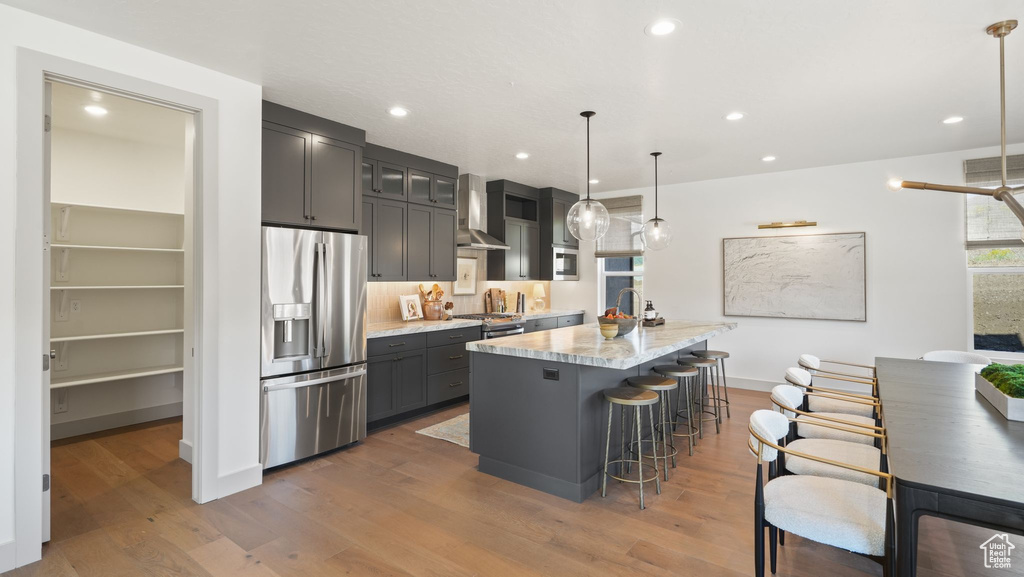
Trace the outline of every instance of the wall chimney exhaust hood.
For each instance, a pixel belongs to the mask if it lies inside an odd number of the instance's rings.
[[[509,246],[486,233],[486,222],[484,218],[486,211],[486,195],[484,179],[478,175],[464,174],[459,176],[458,205],[458,219],[457,244],[459,248],[483,250],[510,250]]]

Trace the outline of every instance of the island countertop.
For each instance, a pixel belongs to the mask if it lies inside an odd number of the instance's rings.
[[[665,324],[657,327],[641,327],[622,337],[607,340],[601,335],[596,323],[467,343],[467,351],[615,369],[626,369],[660,357],[735,329],[738,324],[706,321],[667,320]]]

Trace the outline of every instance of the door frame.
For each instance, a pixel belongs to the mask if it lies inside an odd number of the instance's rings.
[[[14,362],[14,417],[15,567],[41,559],[43,503],[42,499],[43,385],[45,381],[41,357],[49,351],[43,345],[44,295],[50,292],[44,284],[42,242],[50,207],[44,205],[44,141],[45,83],[50,80],[100,86],[106,91],[177,108],[193,114],[195,134],[193,154],[192,255],[193,307],[185,326],[192,324],[194,353],[192,361],[192,498],[200,504],[215,499],[218,493],[217,463],[218,459],[216,362],[204,363],[204,358],[216,359],[217,320],[203,317],[204,302],[215,302],[216,282],[204,283],[204,264],[217,259],[204,259],[204,237],[212,240],[211,250],[216,248],[218,157],[218,100],[28,49],[17,48],[16,192],[15,197],[15,298],[18,305],[13,312],[15,333]],[[214,271],[205,271],[208,278],[215,279]]]

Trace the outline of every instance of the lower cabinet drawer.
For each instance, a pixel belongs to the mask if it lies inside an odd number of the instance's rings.
[[[430,348],[427,352],[427,373],[431,375],[463,368],[468,368],[469,364],[469,355],[463,343],[445,346]]]
[[[583,315],[568,315],[564,316],[558,317],[558,327],[578,326],[583,324]]]
[[[534,330],[541,331],[554,329],[559,326],[558,317],[547,317],[534,320],[536,329]]]
[[[470,370],[467,368],[434,375],[428,377],[427,392],[427,404],[430,405],[469,394],[470,390]]]

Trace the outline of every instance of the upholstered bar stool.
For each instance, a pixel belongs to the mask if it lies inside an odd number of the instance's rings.
[[[727,381],[724,363],[724,360],[731,356],[728,352],[717,350],[700,350],[692,352],[693,356],[700,358],[705,358],[714,360],[718,363],[712,370],[717,389],[718,383],[721,383],[721,392],[723,397],[720,401],[720,405],[724,405],[726,417],[731,418]]]
[[[637,442],[637,454],[642,458],[653,458],[656,464],[658,459],[662,459],[664,480],[668,481],[669,458],[673,469],[677,466],[676,459],[678,452],[674,446],[669,417],[671,410],[671,391],[678,389],[678,382],[674,379],[656,375],[645,375],[626,378],[628,385],[640,389],[654,392],[659,395],[658,422],[654,427],[655,431],[660,429],[662,450],[660,458],[656,449],[659,441],[653,434],[650,442],[652,446],[652,454],[643,454],[642,448],[645,441],[641,437]],[[633,446],[632,441],[630,447],[631,452]]]
[[[655,366],[652,370],[657,373],[669,378],[677,379],[678,383],[676,395],[676,400],[673,417],[670,423],[673,437],[686,437],[689,445],[689,455],[693,456],[693,447],[696,441],[698,427],[694,426],[694,403],[695,393],[693,384],[700,372],[695,367],[676,365],[663,365]],[[681,416],[685,418],[686,433],[677,432],[683,423],[678,420]],[[679,404],[685,401],[685,405],[681,410]]]
[[[622,482],[638,484],[640,509],[644,509],[644,483],[653,480],[656,484],[657,493],[661,494],[660,475],[657,464],[657,443],[653,447],[654,456],[653,475],[644,476],[644,467],[652,468],[652,465],[645,464],[641,455],[634,459],[629,459],[630,449],[624,445],[623,426],[626,412],[633,407],[633,418],[637,437],[642,438],[641,429],[641,407],[647,406],[651,425],[651,437],[655,439],[653,405],[657,404],[660,396],[653,391],[629,387],[618,387],[604,390],[603,394],[608,403],[608,421],[606,437],[606,446],[601,488],[602,498],[607,495],[607,478],[611,477]],[[610,461],[610,444],[613,414],[613,410],[616,405],[620,405],[620,459]],[[622,475],[622,465],[630,465],[637,464],[637,479],[632,479]],[[610,465],[618,463],[618,475],[613,475],[609,469]]]
[[[716,434],[720,432],[720,397],[710,378],[710,370],[718,364],[716,360],[692,357],[680,357],[676,363],[685,366],[691,366],[698,369],[699,373],[696,384],[698,404],[698,410],[700,414],[698,436],[703,439],[703,422],[708,421],[714,421],[716,429]]]

